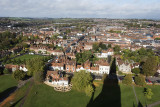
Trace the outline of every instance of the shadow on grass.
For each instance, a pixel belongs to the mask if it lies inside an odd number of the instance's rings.
[[[5,99],[18,88],[15,86],[10,88],[9,88],[0,93],[0,102],[1,102]]]
[[[107,76],[104,80],[102,90],[100,94],[94,99],[94,93],[93,93],[91,98],[88,104],[87,103],[87,107],[121,107],[121,94],[120,87],[119,87],[117,78],[116,73],[116,67],[115,58],[112,63],[110,72],[109,76]]]
[[[14,107],[25,97],[23,97],[21,98],[10,106],[10,107]]]

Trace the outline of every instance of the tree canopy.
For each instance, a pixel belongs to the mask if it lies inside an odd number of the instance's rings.
[[[74,73],[74,76],[71,81],[73,85],[73,88],[79,91],[85,91],[85,89],[88,85],[92,85],[92,81],[93,79],[91,75],[92,74],[85,71],[81,70],[83,71],[81,71]]]
[[[158,66],[159,60],[157,56],[150,56],[152,57],[148,57],[146,61],[142,66],[142,73],[147,76],[152,76],[157,72],[157,68]]]

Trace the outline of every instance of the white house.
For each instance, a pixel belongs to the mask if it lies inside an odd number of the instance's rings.
[[[114,55],[114,52],[111,48],[107,50],[102,50],[102,52],[100,53],[95,53],[95,55],[99,58],[108,58],[106,57]]]
[[[25,72],[29,71],[28,70],[25,66],[26,65],[20,65],[19,68],[19,70],[21,70]]]
[[[64,64],[62,63],[52,63],[50,67],[49,66],[50,70],[64,70]]]
[[[119,71],[126,73],[131,73],[131,65],[130,64],[120,60],[121,61],[117,61],[117,65],[119,69]]]
[[[99,64],[99,74],[109,74],[110,70],[110,65],[106,62],[107,63],[103,63]]]

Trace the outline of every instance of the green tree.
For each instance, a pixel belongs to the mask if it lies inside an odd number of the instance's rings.
[[[138,68],[134,68],[133,70],[132,68],[132,73],[139,74],[140,73],[140,69]]]
[[[113,47],[114,52],[119,53],[121,49],[120,50],[120,46],[116,45]]]
[[[18,70],[14,71],[12,75],[13,75],[13,77],[17,80],[23,80],[25,77],[26,73],[23,71]]]
[[[92,96],[92,94],[94,91],[94,89],[92,85],[88,85],[85,89],[85,92],[87,96]]]
[[[37,71],[39,72],[35,72],[34,75],[34,81],[37,83],[42,83],[44,79],[44,72],[42,71]]]
[[[132,84],[132,75],[131,74],[127,74],[124,78],[124,80],[122,82],[123,84],[130,85]]]
[[[92,79],[93,81],[91,74],[92,73],[87,73],[87,72],[83,70],[78,72],[77,72],[74,74],[74,78],[73,76],[71,83],[72,81],[73,87],[73,88],[79,91],[85,91],[85,89],[87,86],[92,84]]]
[[[145,78],[143,75],[139,75],[135,76],[135,84],[141,86],[142,86],[146,85]]]
[[[30,60],[26,61],[26,66],[28,70],[27,74],[30,76],[34,75],[35,72],[44,71],[44,66],[45,66],[44,62],[42,58],[36,58],[38,57],[34,58]]]
[[[152,90],[149,88],[145,88],[144,91],[144,95],[147,99],[151,99],[153,94]]]
[[[5,68],[3,71],[4,74],[10,74],[11,72],[10,73],[9,69]]]
[[[150,56],[142,66],[142,73],[147,76],[152,76],[157,72],[158,62],[157,57],[156,56],[152,56],[151,58]]]

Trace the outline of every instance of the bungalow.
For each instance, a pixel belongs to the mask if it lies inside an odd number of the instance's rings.
[[[6,63],[5,68],[11,71],[12,72],[13,72],[19,69],[18,65],[7,64]]]
[[[28,70],[25,65],[20,65],[19,68],[19,70],[21,70],[25,72],[29,71]]]

